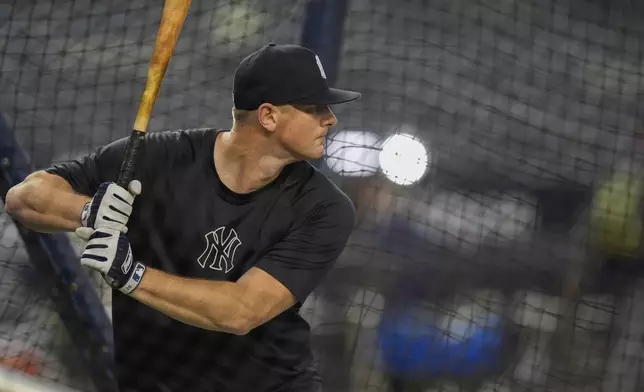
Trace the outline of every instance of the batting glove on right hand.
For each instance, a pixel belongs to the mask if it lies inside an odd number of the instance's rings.
[[[114,183],[106,182],[101,184],[93,198],[84,207],[81,216],[81,223],[82,227],[93,228],[107,228],[116,230],[127,233],[127,225],[132,209],[135,197],[141,193],[141,183],[137,180],[129,182],[128,191]]]
[[[80,261],[82,265],[98,271],[103,275],[105,280],[111,287],[119,290],[125,294],[129,294],[137,288],[146,270],[146,266],[143,264],[134,260],[131,247],[126,234],[118,230],[104,228],[100,228],[93,231],[89,237],[89,241],[86,245],[81,257]],[[82,229],[87,228],[78,228],[77,232]]]

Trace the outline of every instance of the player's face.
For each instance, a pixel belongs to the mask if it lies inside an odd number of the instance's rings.
[[[323,156],[325,148],[325,138],[330,128],[337,123],[337,119],[331,110],[328,105],[289,105],[285,107],[284,120],[280,127],[280,139],[285,148],[298,159],[318,159]]]

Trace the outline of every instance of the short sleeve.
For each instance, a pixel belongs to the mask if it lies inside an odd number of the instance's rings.
[[[343,198],[339,201],[320,206],[312,211],[300,226],[287,235],[281,242],[277,243],[256,266],[268,273],[279,281],[291,291],[299,302],[303,303],[308,296],[317,286],[333,266],[342,252],[355,225],[355,209],[349,198]]]
[[[216,130],[212,128],[199,128],[201,129],[179,130],[147,133],[137,158],[136,171],[134,178],[141,181],[146,190],[147,181],[163,170],[162,168],[174,164],[180,155],[193,154],[205,144],[211,146],[217,134]],[[102,182],[117,182],[125,150],[129,138],[125,137],[97,149],[93,152],[81,158],[53,165],[44,171],[60,176],[68,182],[76,192],[90,196],[94,195]]]
[[[116,181],[118,176],[127,138],[123,138],[97,149],[89,154],[77,159],[55,164],[45,170],[45,172],[59,176],[66,180],[76,192],[90,196],[94,195],[101,183],[108,181]]]

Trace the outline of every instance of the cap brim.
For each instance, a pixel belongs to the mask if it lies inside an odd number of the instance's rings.
[[[346,103],[354,101],[361,97],[361,93],[356,92],[352,91],[332,88],[329,89],[320,94],[303,99],[296,102],[297,104],[312,105],[330,105]]]

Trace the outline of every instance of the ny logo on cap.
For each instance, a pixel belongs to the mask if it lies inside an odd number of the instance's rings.
[[[321,75],[324,79],[327,79],[326,75],[321,62],[318,56],[316,54],[315,56],[316,62],[320,71]]]

